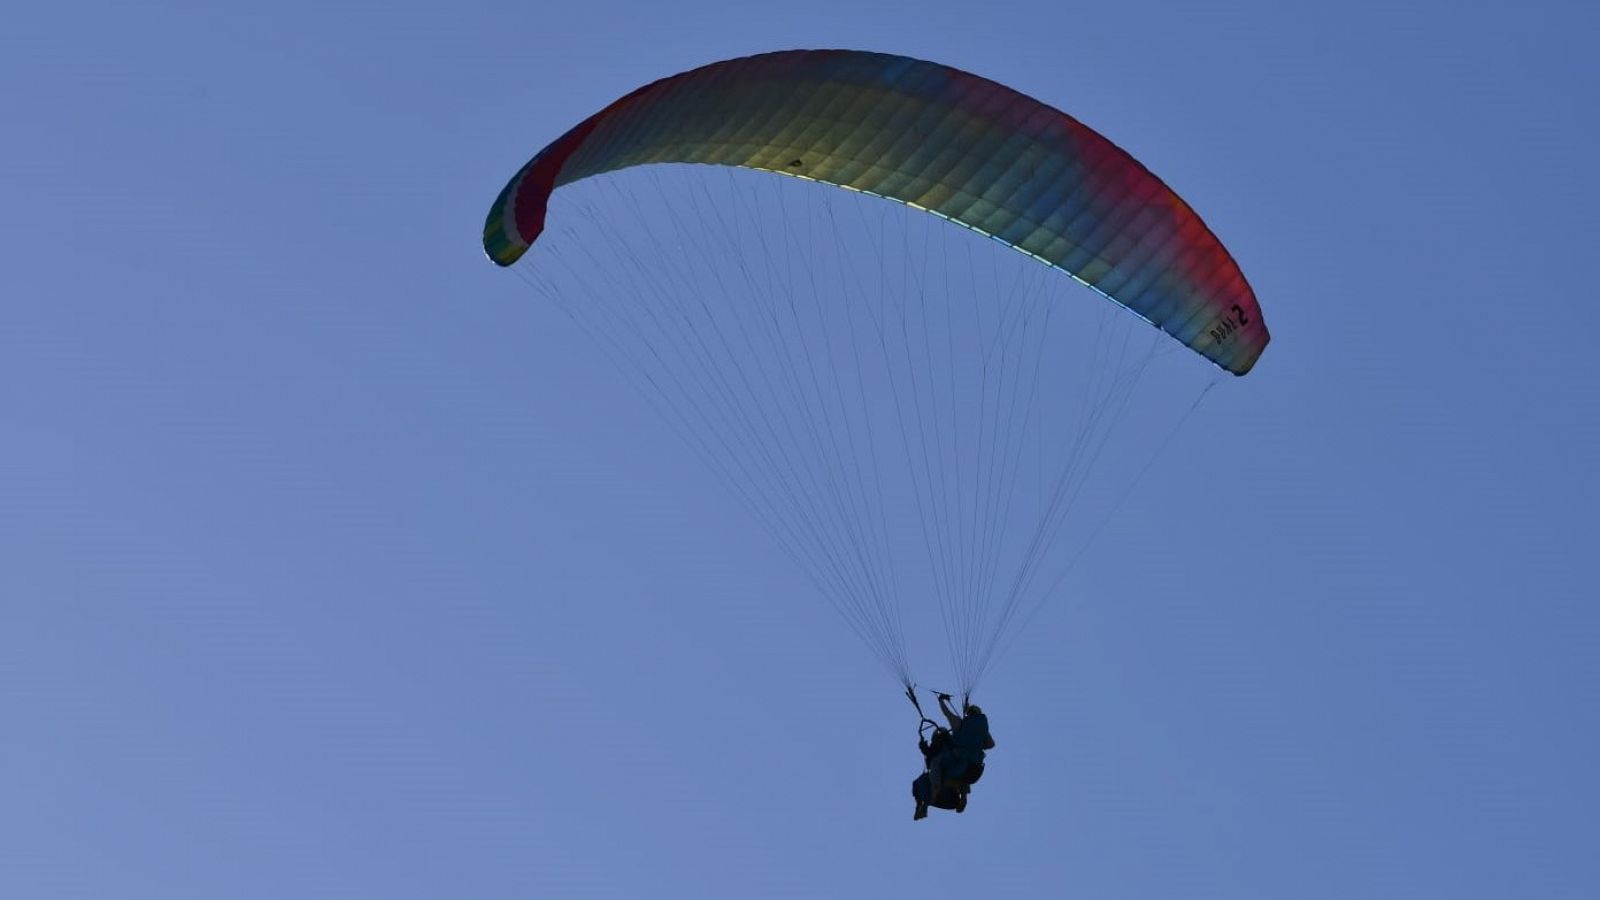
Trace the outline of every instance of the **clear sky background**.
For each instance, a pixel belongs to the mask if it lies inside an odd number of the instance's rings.
[[[0,897],[39,898],[990,896],[1120,898],[1587,898],[1599,895],[1600,623],[1594,572],[1600,420],[1594,242],[1599,233],[1596,16],[1587,4],[1337,3],[331,3],[157,3],[17,4],[0,35]],[[481,257],[481,216],[507,176],[542,144],[634,85],[709,61],[773,48],[870,48],[938,60],[1005,82],[1068,111],[1131,151],[1193,203],[1237,255],[1261,298],[1276,338],[1254,374],[1222,384],[1168,452],[1190,467],[1141,483],[1060,601],[1047,608],[983,691],[1000,745],[967,813],[911,822],[912,711],[804,579],[564,317]]]

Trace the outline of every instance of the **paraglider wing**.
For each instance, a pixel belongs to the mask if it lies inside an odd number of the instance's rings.
[[[504,267],[515,263],[543,231],[547,200],[554,189],[593,175],[649,163],[701,163],[744,167],[801,177],[892,199],[952,220],[1060,269],[1141,316],[1227,371],[1242,375],[1251,369],[1270,338],[1253,292],[1227,250],[1188,205],[1130,155],[1070,116],[1000,84],[940,64],[866,51],[820,50],[776,52],[710,64],[642,87],[585,120],[537,154],[506,184],[487,217],[483,242],[490,258]]]

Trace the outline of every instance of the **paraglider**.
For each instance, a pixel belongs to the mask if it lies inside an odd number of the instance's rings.
[[[916,804],[913,819],[924,819],[930,806],[964,813],[971,788],[981,777],[985,767],[986,751],[994,749],[996,745],[989,728],[988,717],[978,705],[964,701],[962,714],[957,714],[950,706],[951,695],[939,693],[937,697],[941,712],[947,717],[948,729],[924,717],[923,728],[931,728],[931,737],[924,738],[920,730],[918,744],[925,763],[924,772],[912,781],[912,794]]]
[[[900,597],[935,597],[962,696],[968,699],[1001,650],[1076,561],[1051,556],[1088,490],[1088,473],[1109,458],[1140,474],[1140,448],[1106,450],[1148,371],[1175,345],[1240,377],[1253,368],[1270,339],[1260,306],[1234,258],[1188,204],[1133,157],[1073,117],[1004,85],[937,63],[880,53],[796,49],[716,62],[642,86],[585,119],[535,154],[505,185],[486,216],[482,243],[490,260],[514,269],[579,324],[713,469],[910,695],[913,683]],[[982,709],[965,701],[958,715],[944,695],[939,703],[949,722],[918,743],[926,764],[916,806],[962,809],[992,741]],[[820,186],[803,194],[732,170],[775,173]],[[602,186],[553,215],[564,189],[587,180]],[[658,173],[675,166],[695,172],[678,191]],[[1067,298],[1073,283],[1090,288],[1113,305]],[[969,232],[1010,249],[980,257]],[[894,221],[881,200],[896,201],[908,213]],[[867,199],[847,206],[831,185]],[[1086,324],[1067,323],[1068,311],[1088,315]]]

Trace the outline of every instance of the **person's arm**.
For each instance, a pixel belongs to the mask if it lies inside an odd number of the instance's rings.
[[[949,705],[949,695],[939,694],[938,701],[941,710],[946,716],[950,724],[950,730],[953,732],[961,725],[962,719]]]

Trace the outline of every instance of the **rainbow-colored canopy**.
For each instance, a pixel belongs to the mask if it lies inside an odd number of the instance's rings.
[[[543,230],[548,197],[554,189],[593,175],[648,163],[702,163],[745,167],[806,178],[897,200],[971,228],[1062,270],[1149,321],[1226,370],[1242,376],[1251,369],[1270,339],[1255,296],[1235,261],[1194,210],[1125,151],[1071,117],[1010,88],[948,66],[892,55],[848,50],[782,51],[714,63],[643,86],[585,120],[535,155],[503,189],[486,218],[484,246],[491,259],[505,267],[519,259]]]

